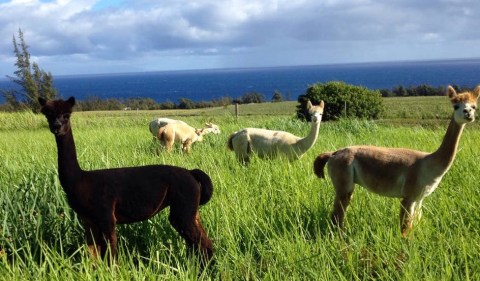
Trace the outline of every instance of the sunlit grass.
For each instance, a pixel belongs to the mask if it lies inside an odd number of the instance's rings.
[[[477,171],[479,130],[477,124],[467,125],[459,147],[457,158],[437,190],[424,201],[423,217],[408,239],[399,238],[399,200],[377,196],[357,187],[346,220],[347,231],[343,235],[328,224],[334,193],[330,181],[316,178],[312,170],[312,162],[319,153],[354,144],[369,144],[392,147],[404,147],[432,151],[438,147],[446,130],[449,114],[436,121],[434,126],[422,126],[408,123],[391,126],[382,122],[351,120],[321,123],[318,142],[299,161],[289,162],[284,159],[262,160],[254,157],[248,167],[239,165],[225,144],[229,134],[243,127],[251,126],[290,131],[298,135],[306,135],[309,126],[292,118],[294,114],[241,116],[237,121],[230,114],[183,116],[184,120],[198,127],[208,120],[220,125],[223,134],[206,136],[203,142],[193,144],[191,155],[185,155],[178,150],[170,154],[158,149],[158,142],[152,142],[147,122],[157,116],[151,112],[73,113],[72,122],[80,165],[85,169],[93,169],[154,164],[168,164],[201,169],[210,175],[214,184],[214,195],[210,202],[200,208],[201,219],[209,236],[214,241],[216,263],[205,271],[200,271],[196,259],[188,255],[183,241],[168,223],[168,209],[149,221],[117,227],[119,236],[119,262],[113,267],[90,258],[86,250],[82,228],[75,214],[68,205],[57,177],[56,147],[53,135],[49,132],[43,116],[26,113],[0,114],[0,213],[0,280],[294,280],[480,280],[480,248],[479,175]],[[448,105],[448,99],[438,100]]]

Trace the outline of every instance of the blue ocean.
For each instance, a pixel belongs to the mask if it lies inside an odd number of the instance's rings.
[[[480,83],[480,59],[470,59],[468,60],[457,60],[375,63],[348,64],[255,68],[220,69],[208,70],[172,71],[114,74],[62,76],[54,76],[54,85],[62,98],[73,96],[81,100],[89,97],[112,98],[151,98],[158,102],[172,101],[176,103],[181,98],[187,98],[196,101],[205,101],[225,97],[237,98],[248,92],[255,92],[263,94],[268,101],[276,90],[280,92],[285,100],[296,100],[299,95],[304,93],[308,86],[317,82],[342,81],[354,85],[362,86],[372,89],[391,89],[396,86],[416,86],[424,84],[434,86],[444,86],[451,84],[462,86],[473,87]],[[0,89],[14,88],[14,84],[7,79],[0,79]],[[1,97],[0,102],[4,102]]]

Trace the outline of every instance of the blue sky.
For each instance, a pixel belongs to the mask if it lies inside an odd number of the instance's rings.
[[[480,1],[472,0],[303,0],[164,0],[160,1],[150,0],[58,0],[54,1],[26,0],[0,0],[0,77],[13,74],[15,59],[13,55],[12,36],[21,28],[33,59],[44,69],[55,75],[150,71],[170,70],[297,65],[467,58],[480,58],[480,20],[476,13],[480,8]]]

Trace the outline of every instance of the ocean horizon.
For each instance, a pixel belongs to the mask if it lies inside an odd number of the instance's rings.
[[[384,89],[392,90],[396,86],[408,86],[428,85],[436,87],[440,86],[455,85],[469,87],[474,87],[480,83],[479,75],[480,71],[480,59],[458,59],[450,60],[412,61],[365,63],[266,67],[187,70],[162,71],[127,73],[66,75],[54,76],[54,87],[58,90],[60,97],[66,98],[74,96],[81,101],[90,97],[126,99],[131,98],[151,98],[157,102],[178,102],[182,97],[195,101],[208,101],[225,97],[237,98],[246,93],[256,92],[264,95],[266,100],[270,100],[275,92],[280,92],[285,100],[296,100],[299,95],[304,94],[308,86],[318,82],[323,83],[331,81],[342,81],[348,84],[366,87],[373,90]],[[16,85],[4,77],[0,82],[0,90],[13,89]],[[0,96],[0,104],[6,101]]]

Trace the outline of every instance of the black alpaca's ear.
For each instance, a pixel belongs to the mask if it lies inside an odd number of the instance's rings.
[[[71,97],[66,101],[73,107],[75,104],[75,99],[73,96]]]
[[[41,106],[44,106],[45,105],[47,101],[43,98],[42,97],[38,97],[38,101]]]

